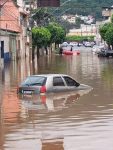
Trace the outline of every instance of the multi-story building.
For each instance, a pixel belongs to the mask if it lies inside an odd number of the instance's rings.
[[[24,56],[29,55],[30,38],[29,31],[27,30],[29,26],[29,13],[31,12],[26,11],[26,8],[24,0],[16,0],[17,2],[18,9],[19,11],[19,24],[21,27],[22,31],[19,36],[20,38],[20,40],[17,46],[19,46],[20,51],[18,53],[18,57],[26,57]]]
[[[14,60],[16,60],[16,58],[23,57],[24,57],[29,54],[29,37],[27,34],[27,27],[28,15],[26,11],[25,10],[24,4],[23,0],[17,0],[17,3],[14,2],[14,0],[9,0],[11,1],[5,0],[0,0],[0,62],[3,58],[3,61],[7,61],[11,59]]]
[[[37,7],[37,1],[35,0],[23,0],[25,4],[25,8],[28,13],[30,13],[30,9],[36,9]]]
[[[102,15],[104,20],[110,20],[111,17],[113,13],[113,6],[109,7],[102,7]]]
[[[0,21],[0,45],[1,45],[0,49],[1,55],[1,59],[6,61],[12,58],[13,59],[17,58],[16,57],[16,50],[17,52],[16,45],[16,41],[19,34],[20,33],[22,32],[21,28],[19,24],[19,12],[17,7],[13,1],[9,1],[1,0],[0,3],[1,8]]]
[[[82,26],[78,29],[74,28],[76,29],[70,29],[68,34],[66,35],[71,35],[71,36],[75,35],[80,36],[96,36],[97,32],[97,28],[96,24],[87,25],[83,24],[80,25]]]

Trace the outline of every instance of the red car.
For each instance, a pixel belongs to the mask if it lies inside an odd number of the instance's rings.
[[[66,55],[79,55],[80,53],[80,51],[79,50],[73,51],[67,50],[63,50],[63,54]]]

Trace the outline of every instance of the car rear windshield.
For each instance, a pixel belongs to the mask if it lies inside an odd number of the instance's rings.
[[[41,86],[45,84],[47,78],[42,76],[29,76],[31,77],[27,77],[26,79],[22,84],[22,86]]]

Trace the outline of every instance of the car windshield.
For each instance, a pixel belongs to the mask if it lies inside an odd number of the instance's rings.
[[[26,79],[22,84],[22,86],[40,86],[44,85],[45,81],[46,81],[46,77],[40,76],[29,76],[31,77],[27,77]]]

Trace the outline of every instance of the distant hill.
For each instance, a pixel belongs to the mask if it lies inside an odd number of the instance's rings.
[[[102,7],[107,6],[112,6],[113,4],[113,0],[59,0],[61,1],[61,5],[59,9],[59,12],[57,13],[61,13],[64,12],[68,14],[72,14],[85,15],[92,15],[98,20],[100,20],[102,17]]]

